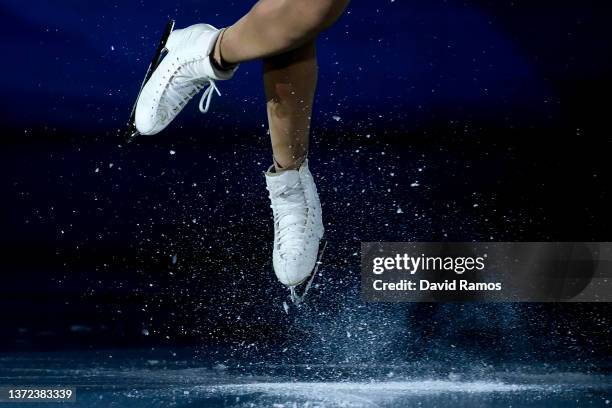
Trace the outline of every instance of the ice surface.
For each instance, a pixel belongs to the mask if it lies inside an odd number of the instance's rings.
[[[447,376],[415,374],[415,367],[404,365],[384,367],[389,375],[372,377],[360,375],[357,379],[351,374],[362,369],[355,366],[317,365],[276,365],[245,369],[243,363],[232,365],[205,363],[179,357],[173,358],[177,353],[157,352],[158,358],[154,360],[132,352],[109,351],[94,353],[8,355],[0,356],[0,380],[3,384],[20,385],[55,385],[74,386],[77,390],[77,407],[295,407],[402,407],[406,406],[467,407],[527,406],[532,407],[606,406],[612,395],[612,377],[608,375],[571,372],[535,372],[534,367],[506,368],[475,373],[454,373]],[[312,379],[322,374],[330,379]]]
[[[250,398],[256,395],[264,396],[268,399],[279,401],[278,404],[291,407],[293,403],[301,403],[307,405],[360,407],[379,406],[401,406],[400,401],[421,396],[434,396],[447,395],[450,400],[457,398],[457,394],[468,394],[517,393],[523,391],[540,391],[544,390],[543,386],[481,381],[467,382],[460,382],[437,380],[415,380],[409,381],[374,382],[277,382],[242,384],[229,384],[211,387],[203,387],[202,391],[225,395],[231,395]]]

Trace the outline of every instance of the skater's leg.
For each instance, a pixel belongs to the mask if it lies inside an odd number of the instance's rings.
[[[311,41],[300,47],[284,53],[264,59],[264,82],[267,99],[267,111],[274,158],[275,170],[266,172],[266,180],[275,220],[274,224],[275,236],[273,254],[273,263],[275,272],[280,282],[292,288],[292,302],[299,303],[312,281],[307,278],[314,275],[320,239],[325,231],[322,222],[321,207],[313,177],[305,160],[308,149],[309,130],[312,111],[312,106],[317,80],[317,68],[315,42]],[[296,295],[296,285],[306,285],[301,295]]]
[[[278,55],[288,69],[293,58],[297,65],[314,66],[314,58],[302,58],[300,50],[292,57],[291,52],[310,45],[321,31],[333,23],[343,11],[349,0],[259,0],[249,13],[231,26],[220,31],[207,24],[196,24],[180,30],[174,30],[162,42],[171,57],[162,59],[142,86],[131,120],[130,137],[135,134],[152,135],[161,132],[186,105],[190,99],[204,89],[200,101],[200,111],[207,113],[214,94],[220,94],[215,82],[232,78],[239,62],[256,59],[270,59]],[[315,79],[307,80],[304,88],[291,81],[294,75],[284,75],[291,80],[286,84],[308,97],[308,89],[314,88],[316,73],[307,73],[305,77]],[[275,91],[279,100],[283,91]]]
[[[320,32],[334,23],[344,10],[349,0],[259,0],[249,12],[233,25],[227,28],[219,38],[214,51],[214,58],[218,65],[225,66],[251,60],[273,56],[295,49],[309,42],[313,41]]]
[[[277,170],[298,169],[305,158],[308,151],[309,132],[313,101],[317,79],[317,70],[315,42],[313,41],[286,53],[264,59],[264,83],[267,102],[267,112],[275,166]]]

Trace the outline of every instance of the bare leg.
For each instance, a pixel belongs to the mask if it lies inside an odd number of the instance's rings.
[[[277,170],[299,168],[308,153],[309,132],[312,108],[317,79],[317,68],[315,43],[312,41],[294,50],[277,56],[266,58],[264,62],[264,83],[267,102],[267,112],[274,159]]]
[[[230,64],[235,64],[246,61],[273,56],[298,48],[314,40],[318,34],[326,28],[332,25],[345,9],[349,0],[259,0],[249,12],[233,25],[228,27],[219,38],[213,57],[219,65]]]
[[[251,10],[237,22],[224,30],[218,38],[213,54],[214,61],[218,67],[229,67],[241,62],[262,58],[264,62],[264,83],[267,101],[267,111],[275,165],[277,170],[298,169],[308,153],[309,132],[313,101],[317,79],[317,70],[315,40],[320,32],[335,22],[345,9],[349,0],[259,0]]]
[[[302,167],[298,178],[299,182],[294,185],[295,173],[288,171],[300,168],[308,152],[310,122],[317,79],[317,67],[315,41],[318,34],[336,20],[348,4],[348,0],[259,0],[250,12],[233,25],[223,30],[218,37],[210,61],[217,69],[224,69],[248,60],[264,59],[264,84],[267,101],[267,110],[276,174],[266,173],[265,177],[275,221],[274,226],[275,235],[273,254],[273,264],[276,275],[283,284],[291,287],[292,299],[296,304],[303,298],[295,293],[295,287],[305,282],[313,273],[316,263],[320,240],[325,232],[321,217],[321,208],[313,179],[307,167]]]

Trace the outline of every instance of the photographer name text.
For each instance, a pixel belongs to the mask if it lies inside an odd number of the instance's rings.
[[[375,257],[372,261],[372,273],[382,278],[384,273],[386,278],[390,277],[389,272],[414,275],[420,272],[452,272],[458,275],[475,271],[484,271],[487,255],[466,257],[456,256],[451,257],[427,256],[423,254],[414,257],[405,253],[389,257]],[[372,283],[374,291],[462,291],[466,292],[481,291],[502,291],[502,284],[498,282],[473,282],[466,279],[446,279],[442,281],[433,281],[429,279],[420,278],[416,280],[402,279],[398,281],[388,281],[384,279],[375,279]]]

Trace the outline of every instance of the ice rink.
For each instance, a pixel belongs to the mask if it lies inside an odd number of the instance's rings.
[[[309,365],[298,366],[282,365],[227,366],[220,364],[213,365],[180,357],[166,358],[176,353],[164,349],[153,352],[125,351],[115,354],[111,351],[102,352],[5,354],[0,359],[0,383],[8,385],[35,386],[70,386],[76,388],[76,406],[81,407],[389,407],[427,406],[432,407],[538,407],[609,406],[612,396],[612,379],[609,375],[561,371],[545,366],[468,367],[463,371],[444,372],[437,367],[428,375],[423,366]],[[40,406],[40,403],[20,403],[19,407]],[[387,374],[371,376],[373,372]]]

